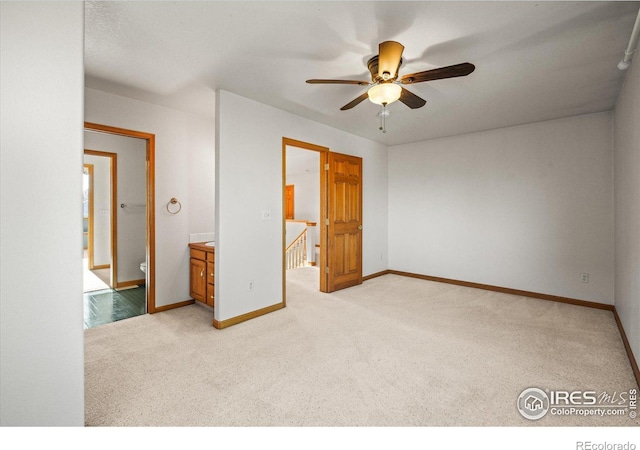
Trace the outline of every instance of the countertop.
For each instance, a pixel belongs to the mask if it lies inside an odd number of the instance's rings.
[[[207,243],[205,242],[200,242],[196,243],[190,243],[188,247],[204,251],[210,251],[215,252],[215,246],[210,246],[204,245]]]

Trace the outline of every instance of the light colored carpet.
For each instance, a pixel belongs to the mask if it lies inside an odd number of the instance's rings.
[[[330,294],[317,293],[317,268],[302,268],[288,274],[287,308],[223,330],[213,329],[211,311],[196,305],[116,322],[85,331],[85,418],[89,426],[518,426],[638,426],[640,422],[627,417],[605,417],[549,416],[533,422],[521,417],[516,408],[517,396],[526,388],[620,392],[637,387],[611,312],[390,275],[375,278],[359,286]]]

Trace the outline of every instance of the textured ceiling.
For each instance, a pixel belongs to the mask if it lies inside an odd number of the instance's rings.
[[[85,64],[86,86],[213,117],[215,93],[220,88],[387,145],[393,145],[612,109],[626,73],[615,68],[628,43],[640,2],[341,2],[337,1],[233,2],[119,2],[86,2],[85,21]],[[401,75],[464,62],[476,64],[476,70],[470,76],[410,85],[408,89],[427,100],[426,106],[413,111],[398,101],[389,106],[386,135],[379,131],[378,106],[366,101],[346,112],[338,109],[367,90],[356,85],[308,85],[304,80],[312,78],[369,79],[366,63],[384,40],[397,40],[405,46]]]

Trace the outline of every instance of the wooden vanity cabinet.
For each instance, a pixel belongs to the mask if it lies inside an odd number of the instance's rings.
[[[192,298],[208,305],[214,308],[215,266],[215,249],[212,247],[208,247],[203,244],[190,244],[190,294]]]

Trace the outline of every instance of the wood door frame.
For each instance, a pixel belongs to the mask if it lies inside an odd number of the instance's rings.
[[[110,287],[113,288],[117,286],[117,214],[116,205],[117,183],[117,155],[116,153],[85,149],[83,154],[93,156],[109,158],[110,162],[110,222]],[[101,267],[96,267],[91,259],[89,268],[92,270],[96,268],[103,268]]]
[[[282,272],[283,306],[286,306],[286,258],[285,254],[286,242],[286,220],[285,216],[286,204],[286,147],[289,146],[318,152],[320,157],[320,226],[320,268],[326,267],[327,261],[327,241],[326,228],[325,224],[328,217],[327,212],[327,172],[323,169],[328,161],[329,148],[310,143],[289,138],[283,136],[282,141],[282,203],[283,207],[282,214]],[[327,292],[327,288],[328,280],[325,272],[321,268],[320,273],[320,285],[319,290],[322,292]]]
[[[85,163],[82,167],[87,169],[89,182],[88,191],[88,212],[87,221],[88,219],[87,228],[87,250],[88,270],[94,270],[93,246],[94,244],[93,239],[94,237],[93,232],[94,224],[93,226],[94,218],[94,165]]]
[[[147,268],[146,277],[146,293],[147,313],[151,314],[157,312],[155,304],[155,134],[115,127],[88,122],[84,122],[84,126],[85,130],[105,133],[128,137],[143,139],[146,141],[146,250]],[[114,220],[116,215],[115,207],[112,212],[112,220]],[[115,258],[112,262],[112,271],[114,271]],[[112,204],[117,201],[113,195]]]

